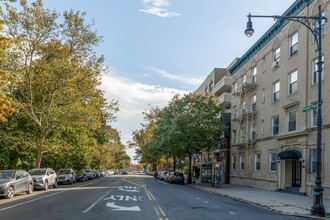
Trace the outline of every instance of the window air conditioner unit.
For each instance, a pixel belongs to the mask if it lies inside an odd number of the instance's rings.
[[[272,67],[273,69],[276,68],[280,66],[280,62],[279,61],[275,61],[272,63]]]

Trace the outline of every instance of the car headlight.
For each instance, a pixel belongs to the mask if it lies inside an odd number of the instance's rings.
[[[36,178],[36,180],[35,178],[36,182],[43,182],[43,179],[41,178]]]
[[[8,186],[7,185],[10,183],[8,182],[6,183],[4,183],[0,184],[0,188],[4,188]]]

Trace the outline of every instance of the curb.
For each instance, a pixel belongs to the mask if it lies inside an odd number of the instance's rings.
[[[287,215],[291,216],[300,217],[308,219],[327,220],[329,220],[329,218],[325,217],[319,217],[307,215],[299,214],[295,214],[283,212],[281,212],[274,210],[267,206],[260,206],[260,205],[250,201],[239,198],[226,195],[219,192],[214,191],[210,191],[206,189],[203,189],[203,187],[193,186],[195,185],[186,184],[185,186],[196,189],[202,191],[215,194],[223,197],[228,198],[232,200],[242,202],[248,204],[249,204],[265,209],[269,211]]]

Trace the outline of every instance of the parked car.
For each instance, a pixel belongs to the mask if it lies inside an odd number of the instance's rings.
[[[165,175],[164,180],[166,182],[170,182],[170,178],[172,173],[173,173],[175,172],[170,172],[170,171]]]
[[[171,183],[177,183],[184,184],[184,174],[180,172],[173,172],[170,174],[169,181]]]
[[[160,171],[159,173],[158,171],[156,178],[159,179],[161,178],[161,176],[164,171]]]
[[[82,171],[84,171],[86,173],[89,180],[95,179],[96,177],[95,173],[90,169],[82,169]]]
[[[87,181],[88,179],[88,177],[86,173],[82,170],[77,170],[75,171],[76,175],[76,180],[82,182]]]
[[[109,170],[109,175],[114,175],[115,173],[115,171],[113,170]]]
[[[57,175],[53,169],[49,168],[43,168],[41,169],[33,169],[29,171],[29,173],[33,179],[34,183],[34,187],[35,189],[39,189],[48,190],[49,186],[53,186],[53,188],[57,188]]]
[[[58,184],[60,184],[67,183],[72,184],[76,182],[76,175],[73,169],[60,169],[57,174],[58,180]]]
[[[13,198],[16,193],[26,192],[27,194],[31,194],[33,191],[33,185],[34,185],[32,177],[25,171],[23,170],[0,170],[0,196],[4,196],[5,198],[9,199]]]
[[[95,173],[95,177],[97,178],[101,178],[100,177],[99,171],[95,170],[92,171]]]
[[[99,170],[99,173],[100,177],[104,177],[105,175],[104,176],[104,171],[103,170]]]
[[[164,171],[160,174],[160,178],[159,176],[160,180],[164,181],[165,180],[165,176],[170,173],[168,172],[170,171]]]
[[[124,171],[121,172],[122,175],[127,175],[128,173],[128,172],[124,170]]]

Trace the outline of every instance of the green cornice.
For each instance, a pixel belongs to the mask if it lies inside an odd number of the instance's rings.
[[[245,64],[255,55],[265,46],[282,30],[285,25],[289,23],[289,21],[287,20],[278,20],[247,52],[229,69],[229,72],[233,75]],[[299,14],[305,7],[311,4],[314,0],[297,0],[284,12],[282,16],[295,16]]]

